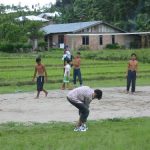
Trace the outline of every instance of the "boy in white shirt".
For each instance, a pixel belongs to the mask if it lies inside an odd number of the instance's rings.
[[[69,84],[70,74],[71,69],[70,62],[71,61],[67,60],[64,67],[65,71],[64,72],[64,77],[63,82],[62,89],[63,91],[66,87],[69,88]]]

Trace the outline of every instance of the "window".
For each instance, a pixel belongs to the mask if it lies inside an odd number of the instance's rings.
[[[83,36],[82,39],[82,45],[89,45],[89,36]]]
[[[99,44],[102,45],[103,45],[103,35],[100,35],[99,38]]]
[[[58,43],[64,43],[64,35],[59,35],[58,38]]]
[[[112,44],[115,44],[115,35],[112,35]]]

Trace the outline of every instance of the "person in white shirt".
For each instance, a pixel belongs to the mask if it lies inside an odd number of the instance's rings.
[[[66,87],[69,88],[69,84],[70,74],[71,68],[69,59],[68,61],[67,59],[66,64],[64,67],[65,71],[64,72],[64,77],[63,82],[62,89],[63,91]]]
[[[79,109],[79,120],[75,129],[73,130],[76,131],[85,131],[87,130],[86,123],[89,113],[89,105],[93,99],[98,99],[99,101],[102,97],[102,91],[98,89],[94,90],[87,86],[81,86],[83,87],[79,87],[72,90],[67,94],[67,98],[69,102],[77,108]]]

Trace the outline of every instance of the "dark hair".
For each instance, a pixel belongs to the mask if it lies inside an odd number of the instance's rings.
[[[71,59],[68,59],[66,61],[68,65],[71,61],[69,60]]]
[[[79,55],[81,55],[81,53],[79,52],[76,53]]]
[[[96,98],[100,100],[102,97],[102,91],[98,89],[94,90],[94,91],[96,95]]]
[[[136,55],[137,54],[133,53],[132,52],[131,57],[134,56],[136,57]]]
[[[41,62],[41,58],[39,57],[37,57],[36,60],[37,63]]]

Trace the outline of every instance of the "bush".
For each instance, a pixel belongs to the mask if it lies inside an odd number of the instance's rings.
[[[139,62],[140,61],[144,63],[150,63],[150,49],[138,50],[110,50],[106,49],[108,50],[96,51],[95,52],[85,51],[86,52],[82,53],[82,57],[87,58],[85,59],[101,60],[127,60],[125,61],[129,60],[132,53],[136,53],[137,54],[137,58]]]
[[[44,41],[39,41],[38,43],[38,47],[46,47],[47,45],[48,44]]]
[[[120,47],[118,43],[114,43],[116,44],[107,44],[106,47],[108,49],[119,49]]]
[[[0,51],[3,52],[12,53],[21,52],[21,48],[22,50],[22,51],[26,52],[28,48],[29,49],[30,49],[33,47],[29,44],[17,43],[3,42],[1,43],[0,44]]]
[[[80,51],[90,50],[89,46],[83,45],[82,45],[77,49]]]
[[[15,44],[4,42],[0,44],[0,51],[5,52],[11,53],[12,51],[12,53],[15,52],[14,45]]]
[[[65,49],[59,48],[49,48],[49,51],[63,51]]]

